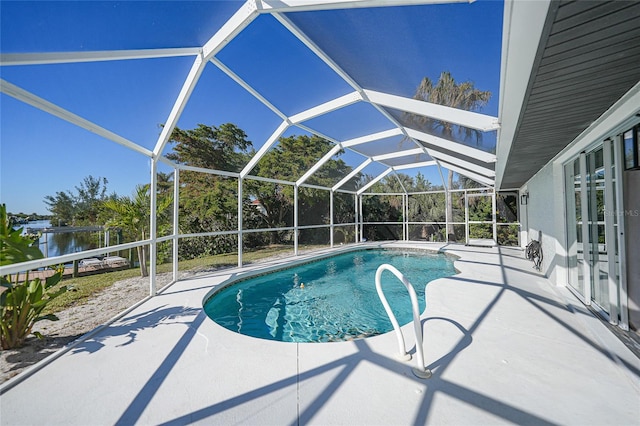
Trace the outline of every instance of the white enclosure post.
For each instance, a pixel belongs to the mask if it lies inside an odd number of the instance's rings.
[[[334,246],[334,191],[330,189],[329,195],[330,193],[330,247],[333,248]]]
[[[179,241],[178,234],[179,236],[179,197],[180,177],[179,169],[175,167],[174,172],[174,185],[173,222],[173,238],[172,242],[173,248],[173,254],[172,258],[173,262],[173,281],[177,281],[179,269],[178,262],[179,257],[178,253]]]
[[[408,225],[407,220],[408,222],[407,198],[407,194],[403,194],[402,196],[403,208],[403,241],[407,241],[408,237]]]
[[[157,162],[156,158],[151,158],[151,174],[150,197],[150,261],[149,268],[150,290],[150,295],[153,296],[157,294],[156,283],[156,266],[157,244]],[[139,259],[141,263],[144,259]]]
[[[355,229],[355,237],[354,242],[357,243],[360,241],[359,234],[359,219],[358,200],[359,196],[356,194],[354,198],[354,209]]]
[[[243,216],[242,212],[243,188],[243,178],[238,176],[238,188],[237,211],[237,216],[238,232],[237,236],[238,240],[237,242],[238,262],[238,267],[242,267],[243,263]]]
[[[449,217],[451,217],[453,222],[453,212],[451,211],[452,207],[452,203],[451,194],[449,190],[446,186],[444,186],[445,190],[445,239],[446,243],[449,243],[449,227],[450,225],[449,221]],[[455,235],[455,230],[453,225],[450,226],[454,235]]]
[[[467,190],[464,190],[465,208],[465,244],[469,244],[469,233],[470,235],[469,228],[469,210],[468,195]]]
[[[298,256],[298,223],[299,225],[298,216],[299,211],[298,206],[298,196],[299,196],[298,192],[299,190],[297,185],[294,185],[294,255]]]
[[[359,220],[360,232],[359,230],[360,236],[360,241],[364,241],[363,228],[363,211],[362,200],[362,196],[360,193],[358,196],[359,209],[358,212],[359,216]]]
[[[497,209],[496,191],[494,187],[493,191],[492,202],[492,210],[493,232],[493,239],[496,244],[497,244]]]

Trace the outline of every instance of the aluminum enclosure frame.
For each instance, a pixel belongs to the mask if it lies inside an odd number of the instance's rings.
[[[476,165],[463,158],[470,157],[489,163],[495,162],[495,155],[454,142],[425,134],[417,130],[404,127],[387,112],[384,107],[444,120],[482,131],[499,129],[498,118],[454,109],[421,101],[364,89],[283,14],[300,11],[467,2],[467,0],[401,0],[391,3],[368,0],[339,1],[335,0],[306,0],[302,1],[268,0],[247,0],[233,15],[203,46],[166,49],[145,49],[114,51],[7,54],[0,54],[0,66],[36,65],[179,57],[193,57],[192,65],[153,149],[149,150],[117,134],[52,103],[5,80],[0,80],[0,92],[145,156],[151,160],[151,212],[156,208],[157,167],[160,162],[174,168],[174,213],[173,234],[168,237],[157,237],[156,214],[151,214],[151,235],[149,241],[137,242],[151,245],[150,278],[150,294],[156,294],[156,261],[157,243],[172,239],[174,250],[174,278],[176,280],[177,246],[180,236],[177,229],[180,170],[209,173],[238,179],[238,209],[242,208],[242,184],[244,179],[253,179],[293,185],[296,196],[300,187],[315,187],[330,191],[332,212],[334,192],[355,193],[356,230],[362,232],[362,195],[377,182],[389,174],[404,170],[436,166],[439,172],[445,191],[451,191],[447,188],[441,169],[442,165],[490,188],[494,185],[495,171]],[[260,102],[282,119],[281,123],[257,153],[239,173],[202,169],[176,164],[164,158],[162,154],[204,70],[210,64],[222,71]],[[225,65],[215,56],[261,14],[270,14],[354,89],[353,92],[289,116],[280,111],[264,96]],[[250,175],[251,171],[264,155],[290,127],[296,126],[323,137],[321,133],[304,124],[308,120],[358,102],[368,103],[389,120],[391,129],[347,141],[330,140],[336,144],[324,157],[295,182],[286,182]],[[321,166],[340,150],[388,137],[393,135],[404,137],[416,146],[405,152],[382,154],[368,157],[348,175],[330,189],[304,184]],[[433,161],[416,161],[387,168],[355,192],[339,189],[371,163],[415,154],[425,154]],[[250,231],[243,229],[240,213],[237,231],[211,232],[202,235],[238,234],[238,264],[242,265],[242,234]],[[297,236],[299,228],[296,202],[294,208],[295,255],[298,251]],[[446,152],[429,149],[428,144],[440,148]],[[0,274],[15,268],[2,267]],[[330,227],[335,227],[332,215]],[[405,223],[403,235],[407,236]]]

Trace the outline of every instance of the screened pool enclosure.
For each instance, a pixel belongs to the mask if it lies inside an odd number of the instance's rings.
[[[46,21],[46,3],[30,29],[15,28],[15,40],[4,44],[1,58],[3,109],[26,115],[43,139],[52,120],[66,128],[65,142],[52,151],[83,152],[87,158],[77,165],[108,163],[125,178],[130,170],[143,171],[148,179],[129,184],[149,184],[149,232],[141,241],[106,238],[109,254],[145,245],[148,249],[152,294],[158,263],[172,263],[176,280],[179,260],[212,252],[235,253],[240,266],[247,251],[278,244],[290,247],[292,255],[307,247],[326,247],[365,241],[404,240],[521,246],[519,206],[527,202],[526,193],[495,191],[495,172],[503,9],[502,2],[466,2],[431,0],[383,1],[282,0],[250,0],[242,2],[162,2],[144,10],[142,4],[74,4],[73,14],[85,13],[89,21],[78,21],[73,35],[49,37],[66,23]],[[178,150],[190,129],[199,129],[212,133],[228,131],[230,122],[250,148],[222,147],[234,162],[200,162]],[[493,92],[486,99],[465,105],[428,96],[449,71],[458,83]],[[2,269],[8,273],[105,254],[105,247]],[[196,204],[192,196],[206,187],[214,190]],[[449,40],[458,40],[455,55],[443,48]],[[30,5],[16,5],[3,14],[19,13]],[[22,31],[30,31],[32,42],[18,42]],[[202,138],[224,145],[226,135]],[[112,29],[105,35],[97,21],[102,20]],[[102,151],[107,144],[117,147],[113,155]],[[204,212],[194,219],[190,208]],[[301,160],[290,161],[297,152]],[[425,76],[433,86],[424,86]]]

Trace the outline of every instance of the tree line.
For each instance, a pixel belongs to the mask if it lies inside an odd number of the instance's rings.
[[[122,196],[108,190],[108,179],[101,177],[88,176],[72,190],[60,191],[45,197],[45,202],[52,214],[51,223],[75,225],[104,225],[108,228],[116,228],[123,232],[126,240],[141,240],[149,237],[150,185],[138,185],[131,196]],[[238,230],[238,182],[236,178],[182,169],[180,176],[179,217],[180,234],[193,234]],[[167,158],[181,165],[239,173],[255,154],[253,146],[243,131],[231,122],[217,126],[198,125],[195,129],[175,129],[170,140],[172,149]],[[294,186],[245,178],[243,182],[242,213],[243,229],[267,229],[292,227],[294,223]],[[323,157],[333,147],[333,143],[317,136],[299,135],[280,138],[277,145],[265,154],[252,171],[252,175],[283,181],[294,182]],[[299,194],[298,213],[302,221],[300,225],[330,224],[329,200],[330,191],[314,188],[302,187]],[[233,251],[237,244],[236,235],[223,235],[186,239],[181,243],[179,255],[184,258]],[[159,173],[157,189],[158,235],[165,235],[170,231],[173,190],[173,174]],[[353,170],[341,158],[339,153],[324,164],[307,182],[313,185],[330,187]],[[401,174],[379,181],[373,189],[380,192],[399,191],[400,184],[409,191],[440,190],[443,186],[434,186],[419,173],[415,178]],[[364,206],[369,216],[395,220],[401,215],[400,206],[392,201],[381,201],[368,196]],[[249,248],[289,242],[292,234],[289,230],[264,233],[246,233],[244,244]],[[339,223],[355,223],[354,198],[349,194],[336,194],[334,201],[334,222]],[[301,243],[326,243],[325,238],[311,232],[300,236]],[[367,180],[367,176],[359,175],[354,178],[356,188]]]
[[[250,179],[243,179],[241,209],[238,213],[238,182],[236,178],[182,169],[180,173],[179,224],[181,234],[195,234],[237,230],[240,218],[244,229],[268,229],[292,227],[294,223],[294,185]],[[52,214],[52,223],[80,225],[99,224],[117,228],[132,240],[148,238],[149,206],[150,200],[149,185],[139,185],[132,196],[121,196],[107,191],[108,179],[100,177],[87,176],[74,190],[59,191],[44,200]],[[170,139],[172,151],[165,156],[178,164],[201,168],[239,173],[256,152],[244,131],[231,122],[216,126],[200,124],[194,129],[174,129]],[[277,145],[266,153],[250,173],[255,176],[293,183],[323,157],[334,146],[331,142],[317,136],[298,135],[280,138]],[[443,72],[435,84],[425,77],[417,89],[414,98],[463,109],[477,110],[488,102],[491,93],[478,91],[470,82],[456,83],[448,72]],[[441,193],[413,197],[408,208],[410,221],[451,222],[458,221],[454,214],[462,208],[460,199],[443,199]],[[329,224],[329,191],[301,186],[298,195],[298,209],[299,225]],[[236,234],[182,239],[179,248],[179,257],[186,258],[233,251],[237,244]],[[438,120],[427,119],[410,114],[402,118],[406,125],[454,140],[463,139],[481,142],[481,136],[478,132]],[[366,197],[363,201],[364,221],[400,222],[402,215],[402,200],[396,196]],[[434,191],[442,190],[444,186],[434,186],[419,174],[414,178],[403,174],[396,174],[380,181],[371,190],[375,192]],[[158,173],[158,211],[158,235],[166,235],[171,222],[173,175]],[[339,152],[308,179],[307,183],[318,186],[330,187],[353,170],[340,157],[343,152]],[[248,248],[291,242],[292,231],[275,231],[264,233],[256,232],[243,234],[243,245]],[[334,201],[334,222],[355,223],[354,196],[346,194],[336,194]],[[326,243],[327,237],[319,232],[304,232],[298,237],[301,243]],[[418,230],[422,239],[442,239],[444,235],[440,225]],[[382,227],[371,227],[365,233],[369,239],[378,239],[393,236]],[[368,177],[358,174],[352,182],[357,189]],[[346,241],[353,237],[349,230],[341,229],[340,238]],[[455,188],[451,171],[448,177],[448,187]],[[455,240],[456,234],[451,226],[446,232]]]

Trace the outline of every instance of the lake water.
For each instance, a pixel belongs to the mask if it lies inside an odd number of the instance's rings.
[[[57,233],[45,233],[43,232],[39,240],[39,248],[46,257],[53,257],[92,249],[99,248],[99,244],[103,244],[101,232],[79,232]],[[30,228],[39,229],[46,228],[51,226],[50,222],[46,220],[30,221],[30,223],[19,225],[25,229]]]

